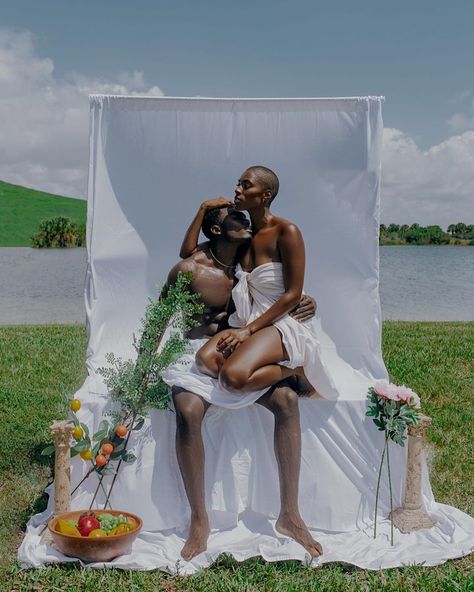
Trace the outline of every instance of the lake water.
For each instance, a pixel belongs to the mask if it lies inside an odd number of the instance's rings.
[[[395,247],[384,246],[380,250],[380,288],[383,319],[416,320],[461,321],[474,320],[474,247]],[[83,287],[86,265],[86,249],[59,249],[39,250],[27,248],[0,248],[0,325],[15,324],[85,323],[85,313],[83,294]]]

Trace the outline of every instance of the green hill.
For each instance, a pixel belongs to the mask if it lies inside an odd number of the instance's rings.
[[[29,237],[37,232],[40,221],[62,215],[74,219],[78,224],[85,223],[87,202],[83,200],[59,196],[0,181],[0,247],[31,246]]]

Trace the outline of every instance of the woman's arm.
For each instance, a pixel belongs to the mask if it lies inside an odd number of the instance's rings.
[[[198,242],[202,224],[206,212],[215,208],[227,207],[233,204],[233,202],[223,197],[218,197],[206,201],[202,203],[196,215],[187,230],[181,246],[179,256],[183,259],[188,257],[198,250]]]
[[[298,304],[301,298],[304,280],[305,262],[305,252],[303,238],[298,228],[293,224],[284,221],[278,244],[282,261],[285,292],[269,309],[247,326],[240,329],[230,329],[224,332],[222,337],[217,345],[218,351],[232,350],[252,334],[265,327],[269,326],[289,312]]]

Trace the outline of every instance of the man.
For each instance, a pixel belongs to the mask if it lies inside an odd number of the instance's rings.
[[[214,335],[226,314],[234,279],[233,273],[240,248],[247,245],[252,236],[249,223],[244,214],[230,207],[231,202],[222,198],[204,202],[187,232],[181,253],[185,252],[188,244],[196,245],[201,227],[209,241],[201,245],[188,257],[179,263],[170,272],[167,283],[174,283],[179,272],[191,272],[193,276],[191,289],[200,294],[205,307],[200,325],[191,331],[189,337],[193,339],[200,339]],[[297,393],[284,383],[280,383],[262,396],[257,402],[271,411],[275,419],[274,443],[279,473],[281,508],[276,527],[279,532],[293,538],[305,547],[312,556],[319,556],[323,549],[311,536],[299,513],[298,506],[298,488],[301,453],[301,436]],[[177,420],[176,444],[177,458],[191,509],[191,523],[188,538],[181,552],[184,559],[189,560],[206,549],[209,532],[209,523],[205,505],[204,482],[204,450],[201,432],[201,424],[210,403],[198,395],[179,388],[172,388]],[[315,306],[313,300],[305,297],[292,315],[298,320],[305,320],[314,315]]]

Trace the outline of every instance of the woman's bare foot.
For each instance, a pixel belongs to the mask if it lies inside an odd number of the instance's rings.
[[[187,561],[191,560],[194,557],[207,549],[207,542],[210,531],[208,519],[191,519],[191,523],[187,540],[181,551],[181,556]]]
[[[318,542],[314,540],[299,514],[297,512],[292,514],[280,514],[275,526],[276,531],[291,538],[292,538],[306,549],[312,557],[318,557],[323,554],[322,546]]]

